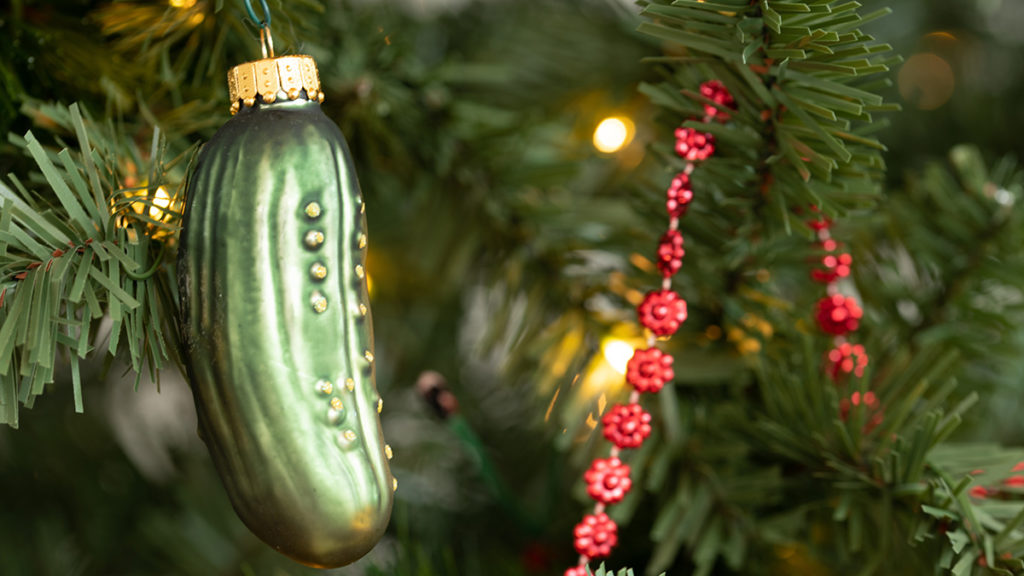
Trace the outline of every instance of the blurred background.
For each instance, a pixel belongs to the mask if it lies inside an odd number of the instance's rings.
[[[660,42],[637,34],[638,7],[618,0],[324,0],[271,1],[277,50],[316,56],[327,96],[325,110],[349,138],[367,200],[370,235],[369,267],[385,435],[396,451],[392,469],[401,483],[388,536],[366,559],[328,574],[557,575],[574,560],[570,533],[586,502],[577,478],[587,462],[596,403],[614,395],[637,334],[629,304],[652,278],[647,254],[662,224],[653,215],[665,179],[646,146],[669,135],[657,122],[658,110],[636,91],[639,82],[660,80],[657,68],[642,59],[662,54]],[[124,366],[100,357],[85,368],[84,414],[75,414],[67,377],[21,415],[19,429],[0,428],[0,574],[269,575],[318,573],[280,557],[249,534],[233,513],[196,431],[191,395],[174,367],[137,387]],[[232,65],[258,56],[258,43],[238,1],[121,2],[12,0],[0,7],[0,133],[61,135],[41,102],[79,102],[125,141],[145,144],[158,123],[173,152],[205,140],[229,117],[223,73]],[[903,106],[879,136],[887,146],[888,186],[902,187],[908,175],[963,142],[976,144],[987,159],[1024,153],[1024,3],[1014,0],[862,0],[867,8],[891,7],[894,14],[870,24],[868,31],[904,58],[892,72],[886,98]],[[1023,361],[1006,361],[974,372],[982,397],[961,437],[1020,445]],[[695,367],[696,379],[737,378],[743,347],[707,333],[708,363]],[[650,553],[646,525],[654,511],[640,508],[614,561],[642,569]],[[0,173],[27,174],[32,161],[7,142],[0,144]],[[440,410],[424,386],[442,383],[458,402],[458,411]],[[681,557],[668,573],[685,574],[690,564]],[[1003,337],[1024,344],[1020,330]]]

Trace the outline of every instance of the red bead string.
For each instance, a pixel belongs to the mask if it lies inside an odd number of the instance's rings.
[[[838,282],[850,275],[852,258],[832,237],[830,231],[832,221],[820,215],[807,223],[815,231],[820,252],[820,266],[811,270],[812,279],[826,285],[826,295],[816,305],[815,316],[820,329],[827,334],[832,335],[834,345],[825,358],[825,371],[838,386],[844,385],[850,374],[861,378],[870,359],[863,345],[850,343],[847,336],[857,330],[863,313],[856,299],[840,293]],[[872,390],[862,393],[856,391],[840,400],[840,415],[843,420],[847,419],[852,408],[863,404],[870,412],[864,431],[869,431],[882,422],[883,414],[877,396]]]
[[[641,394],[658,392],[674,378],[673,358],[656,347],[657,340],[672,337],[687,318],[687,302],[672,289],[672,277],[680,270],[685,253],[683,236],[679,230],[679,224],[693,198],[690,177],[697,163],[707,159],[715,153],[715,140],[712,134],[686,127],[675,129],[675,152],[686,161],[684,169],[673,177],[666,192],[666,208],[669,218],[668,230],[660,239],[656,254],[656,262],[663,279],[660,288],[647,293],[637,310],[639,323],[647,330],[646,348],[635,350],[627,366],[626,380],[633,388],[626,404],[616,404],[602,418],[602,434],[612,445],[607,458],[595,459],[584,475],[588,494],[596,501],[592,513],[585,515],[574,531],[574,546],[579,555],[578,565],[567,569],[563,576],[586,576],[588,561],[607,557],[618,542],[618,526],[605,514],[606,507],[622,500],[632,487],[631,468],[620,459],[622,450],[638,448],[650,434],[652,417],[639,403]],[[704,122],[728,121],[728,110],[736,108],[732,96],[720,82],[714,80],[702,84],[700,93],[709,103],[704,104]]]

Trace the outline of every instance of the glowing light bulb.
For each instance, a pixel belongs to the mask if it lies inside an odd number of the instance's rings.
[[[152,205],[149,209],[149,217],[155,220],[161,220],[164,216],[164,211],[162,210],[170,207],[171,199],[165,187],[161,186],[156,191],[153,200]]]
[[[634,353],[634,347],[626,341],[613,338],[606,338],[602,344],[602,353],[605,359],[617,373],[625,375],[627,370],[627,365]]]
[[[182,9],[190,9],[195,5],[197,0],[169,0],[169,5],[172,7]]]
[[[601,121],[594,132],[593,139],[593,144],[596,149],[603,153],[613,153],[619,151],[632,140],[634,129],[634,124],[630,119],[623,117],[608,117]]]

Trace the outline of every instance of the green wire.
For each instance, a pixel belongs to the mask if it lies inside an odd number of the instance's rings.
[[[160,251],[156,260],[147,271],[140,273],[134,273],[126,269],[124,270],[126,275],[130,278],[137,281],[145,281],[152,277],[161,265],[166,250],[165,244],[160,243]]]
[[[257,18],[257,17],[250,0],[243,0],[246,9],[251,20],[260,28],[268,28],[271,23],[271,14],[268,6],[266,0],[259,0],[264,17],[264,19]]]
[[[475,432],[469,423],[460,414],[454,414],[447,419],[448,427],[463,443],[475,460],[484,483],[491,495],[496,498],[502,508],[515,519],[517,523],[532,534],[540,534],[543,530],[543,526],[532,515],[527,513],[516,497],[503,481],[479,436]]]

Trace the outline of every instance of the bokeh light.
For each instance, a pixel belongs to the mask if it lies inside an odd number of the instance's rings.
[[[910,57],[901,68],[898,74],[898,85],[901,96],[907,102],[922,110],[934,110],[940,108],[952,97],[955,87],[955,79],[953,69],[946,60],[933,53],[918,53]]]
[[[171,198],[164,186],[160,186],[156,191],[153,201],[153,206],[150,207],[149,212],[150,217],[156,220],[161,220],[164,216],[164,211],[162,211],[170,206]]]
[[[164,186],[159,186],[154,193],[151,202],[136,201],[131,203],[131,208],[136,214],[143,215],[148,210],[148,214],[149,218],[159,221],[163,220],[165,216],[164,210],[170,207],[171,201],[171,197]],[[137,197],[143,197],[147,194],[144,191],[134,195]]]
[[[603,119],[598,125],[594,132],[593,139],[593,145],[599,152],[611,154],[620,150],[632,140],[634,131],[634,124],[629,118],[617,116]]]
[[[617,373],[625,375],[628,362],[634,353],[634,346],[625,341],[615,338],[606,338],[602,343],[602,353],[605,359]]]

